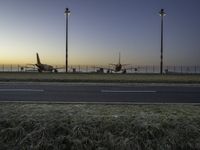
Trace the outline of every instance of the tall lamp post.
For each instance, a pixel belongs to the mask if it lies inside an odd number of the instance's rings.
[[[66,7],[64,14],[66,17],[66,74],[68,71],[68,17],[70,13],[69,9],[67,8]]]
[[[163,74],[163,18],[166,14],[164,11],[164,9],[161,9],[159,13],[161,17],[161,56],[160,69],[160,74]]]

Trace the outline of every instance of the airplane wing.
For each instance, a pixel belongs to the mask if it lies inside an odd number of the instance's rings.
[[[115,66],[116,66],[116,64],[110,64],[108,65]]]
[[[35,66],[35,64],[26,64],[26,66]]]
[[[129,66],[131,64],[120,64],[123,66]]]
[[[21,70],[28,71],[37,71],[37,66],[34,64],[26,64],[26,65],[21,67]]]
[[[65,69],[65,67],[53,67],[53,69]]]
[[[113,68],[105,67],[94,67],[98,70],[95,71],[103,73],[104,71],[105,69],[107,73],[114,71],[114,69]]]
[[[131,66],[132,67],[125,67],[124,69],[128,70],[132,70],[137,71],[139,70],[139,67],[135,67]]]
[[[52,68],[54,69],[65,69],[65,66],[59,67],[55,66],[55,67]]]

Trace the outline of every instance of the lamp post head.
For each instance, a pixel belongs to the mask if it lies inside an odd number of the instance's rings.
[[[66,16],[68,16],[70,13],[69,9],[67,8],[66,7],[64,14]]]
[[[160,16],[165,16],[166,14],[164,11],[164,9],[161,9],[159,12]]]

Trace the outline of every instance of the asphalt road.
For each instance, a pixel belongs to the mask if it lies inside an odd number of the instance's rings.
[[[47,102],[45,101],[52,102],[92,102],[90,103],[96,102],[100,103],[104,102],[113,103],[158,103],[200,103],[200,85],[180,85],[154,84],[95,84],[87,83],[89,84],[67,83],[9,83],[5,82],[0,84],[0,101],[30,101]]]

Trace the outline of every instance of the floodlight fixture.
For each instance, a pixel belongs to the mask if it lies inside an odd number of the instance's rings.
[[[164,11],[164,9],[161,9],[159,13],[161,17],[162,16],[165,16],[166,14]]]
[[[70,14],[70,12],[68,8],[65,8],[64,16],[65,14],[65,16],[69,16]]]

